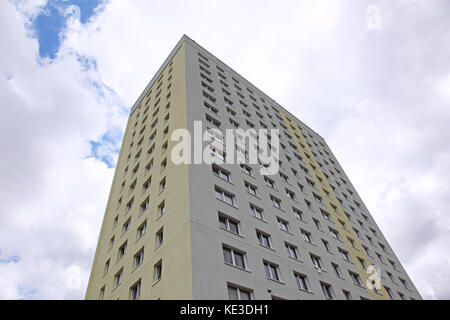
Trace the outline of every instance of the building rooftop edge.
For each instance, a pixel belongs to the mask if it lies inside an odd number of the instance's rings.
[[[166,67],[169,62],[182,45],[182,44],[186,42],[192,45],[197,47],[206,52],[217,60],[238,76],[243,79],[249,84],[256,89],[263,95],[276,105],[277,107],[282,108],[284,112],[298,120],[305,126],[310,130],[319,136],[322,140],[326,142],[322,136],[296,116],[280,104],[275,100],[249,81],[244,77],[209,51],[199,44],[194,40],[185,34],[184,33],[165,60],[146,86],[133,105],[130,111],[130,116],[136,107],[140,102],[145,95],[148,90],[153,84],[156,80],[161,71]]]

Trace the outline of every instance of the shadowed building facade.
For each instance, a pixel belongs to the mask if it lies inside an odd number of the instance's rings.
[[[420,295],[328,146],[324,139],[281,106],[187,36],[183,36],[131,109],[103,221],[85,299],[421,299]],[[194,133],[194,121],[203,121],[203,129],[279,129],[280,141],[278,148],[280,168],[276,175],[260,175],[260,164],[173,164],[171,150],[179,142],[171,140],[172,131],[182,128]],[[374,280],[378,289],[371,289]],[[213,138],[224,143],[221,137]]]

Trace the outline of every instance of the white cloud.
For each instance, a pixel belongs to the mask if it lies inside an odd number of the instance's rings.
[[[0,40],[6,50],[0,50],[0,96],[3,104],[0,110],[0,133],[2,137],[0,147],[3,151],[0,163],[0,192],[2,199],[0,206],[0,248],[2,256],[19,256],[19,261],[0,264],[0,298],[83,298],[84,292],[102,217],[113,173],[103,162],[88,157],[90,153],[89,140],[97,140],[114,122],[110,115],[119,112],[108,110],[104,102],[98,98],[97,93],[89,84],[90,74],[82,71],[75,55],[69,53],[50,64],[38,61],[38,48],[36,40],[28,38],[24,19],[9,2],[2,2],[0,12],[0,30],[8,30],[0,33]],[[71,270],[79,270],[81,285],[67,288],[66,283]],[[121,123],[127,119],[122,115]]]
[[[37,41],[26,38],[25,21],[10,5],[2,3],[1,26],[0,39],[10,50],[0,50],[1,79],[0,94],[5,108],[0,109],[2,137],[15,136],[0,142],[1,149],[9,151],[0,163],[3,193],[1,224],[0,241],[3,254],[20,254],[20,262],[0,265],[0,273],[9,274],[6,284],[0,283],[0,293],[5,297],[19,296],[35,288],[37,297],[83,297],[83,290],[57,289],[66,283],[68,270],[79,270],[85,286],[113,171],[94,159],[85,159],[89,152],[87,141],[99,139],[108,130],[124,128],[126,120],[120,106],[123,100],[130,107],[184,32],[303,120],[326,139],[415,283],[425,298],[450,298],[448,237],[450,222],[446,214],[449,208],[449,137],[448,125],[450,118],[448,86],[450,70],[449,24],[446,15],[450,5],[445,1],[376,1],[380,11],[380,28],[368,29],[368,8],[372,1],[285,1],[282,6],[274,1],[227,1],[183,1],[159,2],[118,0],[109,2],[88,25],[76,25],[67,32],[56,62],[40,65],[36,63]],[[107,101],[99,99],[87,80],[93,80],[111,89]],[[96,60],[97,69],[82,72],[74,53]],[[34,277],[42,277],[52,269],[52,279],[44,277],[47,285],[38,285]],[[101,147],[99,153],[117,157],[114,147]],[[19,241],[16,230],[26,230],[26,239],[40,239],[36,241]],[[24,6],[29,13],[37,8]],[[40,262],[31,268],[30,260]],[[69,243],[61,243],[54,239],[64,239]]]

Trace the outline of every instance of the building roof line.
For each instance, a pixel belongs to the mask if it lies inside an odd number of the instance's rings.
[[[280,108],[290,116],[301,122],[301,124],[306,127],[325,141],[323,137],[318,133],[302,121],[288,110],[282,106],[275,100],[261,90],[237,72],[227,64],[222,61],[209,51],[203,47],[194,40],[185,34],[183,34],[179,41],[161,66],[152,78],[139,97],[133,105],[131,109],[130,114],[131,115],[136,107],[141,101],[145,95],[148,90],[153,84],[178,50],[185,42],[206,52],[217,61],[225,66],[233,73],[237,76],[241,78],[250,86],[254,88],[262,95],[273,103]]]

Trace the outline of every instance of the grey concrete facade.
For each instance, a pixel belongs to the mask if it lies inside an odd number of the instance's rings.
[[[258,172],[258,165],[251,165],[252,176],[243,172],[239,165],[221,165],[230,175],[230,182],[213,174],[211,165],[190,165],[189,169],[193,287],[194,299],[229,299],[228,285],[250,290],[253,299],[326,299],[320,283],[331,284],[335,299],[347,299],[344,290],[354,299],[369,298],[367,289],[354,284],[348,271],[356,273],[355,262],[345,261],[338,252],[338,248],[346,249],[344,243],[330,236],[329,228],[335,228],[334,222],[328,221],[320,212],[328,210],[313,200],[312,194],[315,190],[305,179],[312,179],[299,168],[300,163],[293,154],[297,151],[291,146],[275,110],[283,111],[296,121],[320,163],[336,193],[354,228],[359,231],[361,244],[366,247],[371,263],[380,267],[383,285],[390,291],[393,299],[422,299],[351,183],[324,140],[316,133],[281,106],[192,40],[185,36],[186,56],[188,127],[193,133],[193,120],[202,120],[206,125],[205,114],[221,122],[219,129],[233,128],[228,119],[236,121],[243,130],[250,128],[246,121],[250,121],[255,125],[254,129],[261,128],[260,120],[270,128],[280,128],[280,141],[286,148],[280,148],[280,159],[284,166],[279,170],[288,177],[288,182],[283,181],[279,175],[271,176],[275,183],[275,189],[269,188],[263,178]],[[224,263],[223,245],[225,245],[245,253],[246,270]],[[219,227],[219,213],[239,222],[239,235]],[[235,196],[235,206],[230,205],[215,198],[215,185]],[[272,263],[278,267],[280,281],[267,279],[263,261]],[[256,229],[270,235],[272,248],[265,247],[258,242]],[[309,290],[300,290],[293,272],[307,276]],[[310,254],[320,257],[324,271],[318,272],[311,261]],[[299,255],[298,261],[288,256],[286,243],[296,247]],[[263,209],[264,221],[253,216],[249,205]],[[257,197],[245,191],[245,181],[257,187]],[[282,210],[274,207],[270,199],[271,194],[282,201]],[[312,244],[304,241],[301,234],[301,228],[312,235]],[[277,217],[289,224],[290,233],[280,229]],[[204,98],[203,90],[216,98],[215,104]],[[204,100],[217,109],[217,113],[211,112],[204,107]],[[293,212],[293,207],[303,212],[303,220],[298,219]],[[295,193],[296,200],[289,199],[285,192],[286,188]],[[339,266],[342,277],[336,275],[331,263]],[[328,242],[331,253],[324,248],[323,240]],[[202,81],[211,87],[213,92],[202,86]],[[312,203],[312,210],[307,207],[305,199]],[[318,229],[313,218],[321,224]],[[224,97],[232,101],[233,105],[225,101]],[[296,177],[291,169],[298,171]],[[248,107],[242,107],[241,100]],[[236,114],[228,113],[227,108]],[[243,90],[238,91],[235,84]],[[304,187],[301,191],[298,183]]]
[[[100,290],[102,299],[127,299],[135,283],[142,284],[142,295],[134,298],[163,299],[177,298],[210,299],[247,298],[256,299],[369,299],[373,296],[363,284],[356,284],[351,275],[358,275],[358,261],[347,261],[338,250],[351,251],[346,242],[335,238],[330,231],[338,229],[325,205],[316,201],[313,194],[319,194],[313,177],[306,169],[305,162],[291,136],[283,114],[296,123],[339,201],[370,262],[380,268],[382,284],[392,299],[421,299],[420,295],[337,160],[323,138],[268,96],[187,36],[183,36],[145,89],[132,108],[100,237],[87,298],[97,299]],[[269,177],[273,182],[273,187],[268,186],[257,165],[248,165],[252,174],[245,173],[239,165],[188,164],[186,179],[184,169],[169,164],[163,171],[159,165],[169,154],[159,151],[175,128],[186,128],[193,134],[195,121],[202,121],[204,128],[235,129],[231,122],[246,130],[252,126],[256,130],[264,127],[280,129],[280,173]],[[156,143],[157,155],[151,158],[157,168],[146,170],[149,158],[135,160],[136,154],[141,154],[139,141]],[[163,96],[170,96],[170,109],[155,106],[156,90],[150,95],[151,87],[157,87],[160,78],[164,78]],[[131,268],[133,256],[141,247],[146,249],[144,261],[140,266]],[[163,261],[162,281],[154,282],[154,268],[157,261]],[[233,196],[233,205],[216,198],[216,188]],[[116,252],[129,236],[128,252],[121,259],[115,259]],[[148,224],[146,235],[136,240],[134,232],[145,220]],[[155,233],[164,226],[164,244],[155,249]],[[123,283],[111,289],[115,275],[120,268],[124,268]],[[225,261],[224,253],[229,254],[236,260],[244,259],[244,266],[233,265]],[[270,237],[270,248],[261,244],[257,236],[258,232]],[[167,214],[157,218],[157,205],[165,201]],[[130,231],[120,234],[118,229],[132,216]],[[153,175],[154,184],[144,193],[140,187]],[[167,179],[167,187],[162,194],[157,185],[163,177]],[[232,221],[237,230],[226,230],[222,221]],[[260,208],[264,219],[256,218],[250,207]],[[311,255],[320,258],[321,272],[313,264]],[[227,180],[214,173],[213,167],[227,173]],[[125,209],[130,199],[135,199],[135,206],[127,213]],[[333,295],[327,297],[321,284],[329,285]],[[256,187],[256,195],[248,193],[245,183]],[[306,279],[306,287],[300,287],[296,274]],[[274,207],[271,197],[281,200],[281,208]],[[156,128],[149,128],[159,114],[160,120]],[[141,210],[139,206],[147,198],[147,204],[149,209]],[[268,278],[265,263],[274,266]],[[174,117],[174,113],[185,111],[187,117]],[[136,179],[139,187],[127,192]],[[169,125],[162,120],[171,111]],[[179,281],[192,282],[184,286],[176,286]],[[312,241],[306,241],[302,232],[308,233]],[[279,220],[288,226],[288,230],[282,230]],[[339,266],[340,276],[336,274],[333,264]],[[175,58],[173,78],[169,73]],[[106,260],[110,271],[103,272]],[[117,239],[114,245],[109,245],[113,236]],[[144,110],[153,107],[147,116]],[[132,169],[141,162],[137,172]]]

